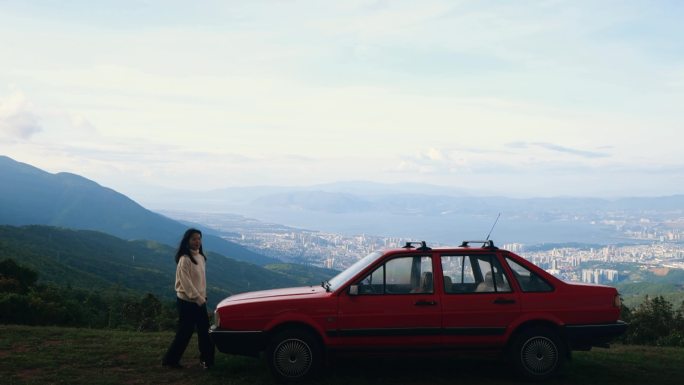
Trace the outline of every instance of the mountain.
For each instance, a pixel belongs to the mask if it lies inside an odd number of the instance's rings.
[[[277,207],[331,213],[377,212],[388,213],[404,213],[424,215],[440,215],[446,212],[476,213],[488,210],[515,212],[563,211],[577,213],[583,213],[603,210],[644,211],[649,210],[672,211],[681,211],[684,204],[684,195],[608,199],[575,197],[538,198],[511,198],[499,196],[480,197],[439,194],[437,190],[431,193],[408,193],[402,192],[386,193],[350,193],[313,190],[274,193],[254,198],[250,204],[256,206]]]
[[[332,213],[343,213],[351,211],[367,211],[374,208],[372,203],[366,200],[352,194],[315,191],[309,192],[285,193],[271,195],[255,199],[252,204],[257,206],[283,208],[303,209],[315,211],[320,211]]]
[[[292,194],[299,200],[298,194],[312,194],[315,199],[319,200],[324,199],[314,196],[317,194],[328,195],[327,200],[332,203],[332,197],[336,196],[343,200],[347,197],[352,197],[360,202],[364,202],[367,196],[373,197],[399,194],[432,196],[443,195],[458,197],[475,196],[475,191],[413,182],[391,183],[393,184],[364,181],[347,181],[303,186],[273,186],[265,185],[223,188],[206,191],[190,191],[179,189],[157,188],[148,188],[136,191],[136,196],[148,207],[155,209],[172,210],[187,210],[187,201],[193,202],[193,209],[199,212],[231,212],[231,208],[237,208],[249,205],[257,205],[260,199],[270,199],[270,197],[286,197]],[[333,207],[341,205],[334,203]]]
[[[127,241],[104,233],[87,230],[74,230],[45,226],[0,226],[0,260],[11,258],[19,264],[37,271],[41,282],[76,288],[129,291],[140,293],[152,293],[163,298],[173,299],[176,264],[173,258],[175,250],[169,246],[152,241]],[[207,268],[208,295],[212,305],[231,294],[248,291],[319,283],[334,276],[334,272],[321,269],[314,269],[280,264],[274,266],[272,270],[248,263],[234,260],[215,253],[208,253]],[[292,275],[293,270],[299,272],[297,276]]]
[[[293,187],[264,186],[256,187],[239,187],[188,194],[180,191],[166,195],[163,201],[152,201],[162,210],[183,209],[190,206],[197,212],[237,214],[264,222],[351,236],[363,234],[424,240],[445,244],[457,244],[466,239],[478,239],[486,237],[499,214],[500,218],[491,235],[499,244],[510,243],[537,244],[579,242],[605,245],[636,241],[627,232],[652,232],[666,233],[666,228],[676,228],[684,214],[684,195],[653,197],[595,198],[587,197],[506,198],[506,186],[493,182],[480,188],[492,191],[500,191],[500,196],[472,196],[472,188],[461,190],[450,187],[411,183],[387,184],[368,182],[345,182]]]
[[[0,223],[15,226],[38,224],[99,231],[129,240],[140,239],[152,240],[169,245],[176,246],[188,226],[148,210],[124,195],[83,177],[69,173],[52,174],[4,156],[0,156],[0,207]],[[211,230],[199,227],[205,232],[203,239],[205,249],[225,255],[232,258],[262,265],[280,261],[253,252],[237,244],[225,240],[213,235]]]

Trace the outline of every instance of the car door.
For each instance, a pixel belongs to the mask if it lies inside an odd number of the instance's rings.
[[[444,338],[444,346],[457,348],[472,347],[483,348],[500,346],[505,343],[504,335],[507,328],[520,314],[519,293],[515,292],[496,252],[481,253],[475,252],[444,253],[439,256],[444,292],[442,299],[442,318]]]
[[[339,328],[336,334],[340,346],[352,347],[389,348],[397,347],[416,348],[439,347],[441,340],[441,308],[434,284],[434,263],[431,255],[401,255],[390,258],[361,279],[354,282],[352,287],[355,292],[344,291],[339,298]]]

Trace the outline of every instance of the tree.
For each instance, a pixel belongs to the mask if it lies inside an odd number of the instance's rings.
[[[30,287],[34,286],[38,278],[38,274],[36,271],[20,266],[12,259],[5,259],[0,262],[0,292],[22,293],[26,293]]]
[[[684,346],[684,333],[681,309],[675,312],[671,303],[661,296],[657,296],[651,300],[648,296],[634,311],[625,315],[629,315],[630,326],[624,339],[626,343],[666,346]]]

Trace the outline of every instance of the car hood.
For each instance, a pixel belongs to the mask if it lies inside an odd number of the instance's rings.
[[[255,300],[268,298],[281,297],[310,296],[325,292],[326,290],[319,286],[308,286],[306,287],[302,287],[288,288],[268,290],[249,292],[233,295],[223,300],[218,306],[219,306],[233,302]]]

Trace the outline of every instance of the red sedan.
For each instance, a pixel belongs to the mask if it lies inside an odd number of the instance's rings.
[[[226,298],[217,307],[210,335],[222,353],[253,355],[265,352],[270,369],[277,379],[289,381],[304,379],[316,374],[323,365],[326,355],[335,351],[399,351],[472,350],[501,352],[521,375],[535,380],[550,377],[559,369],[572,350],[589,350],[593,346],[605,346],[626,330],[627,325],[620,320],[620,298],[616,289],[608,286],[578,284],[561,281],[518,255],[495,247],[491,241],[469,241],[456,248],[429,248],[424,243],[408,243],[404,248],[373,252],[321,286],[282,289],[243,293]],[[470,247],[477,242],[482,247]]]

